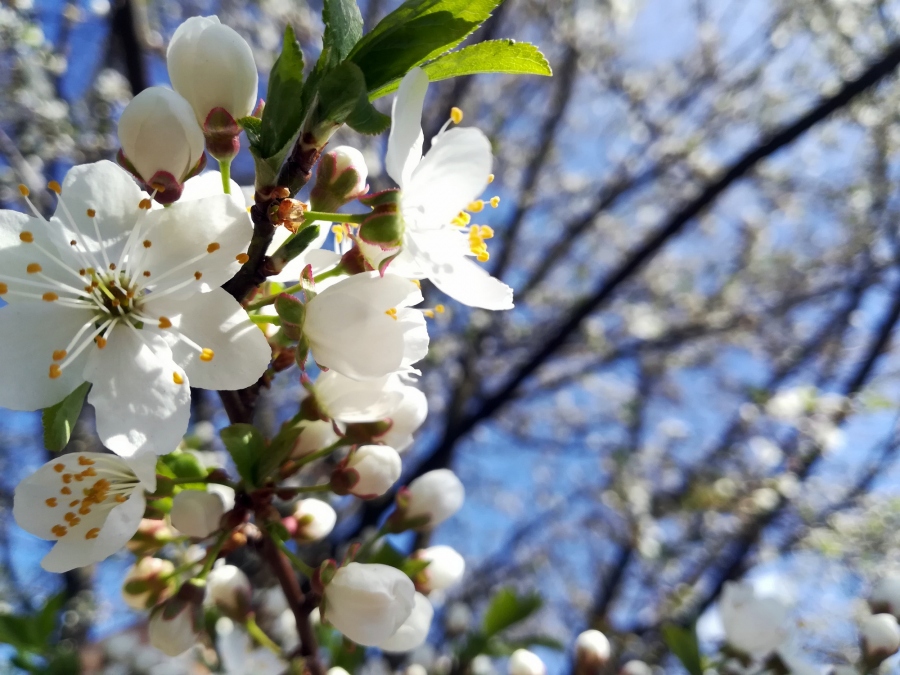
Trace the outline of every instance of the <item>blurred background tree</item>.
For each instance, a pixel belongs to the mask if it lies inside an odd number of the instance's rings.
[[[404,659],[371,656],[365,667],[377,670],[418,663],[431,672],[489,671],[472,644],[478,618],[500,588],[540,592],[545,604],[506,634],[505,645],[539,634],[566,649],[536,648],[552,673],[570,673],[573,637],[588,626],[601,629],[614,643],[613,671],[634,657],[677,673],[662,627],[697,622],[704,647],[722,639],[714,605],[726,581],[748,577],[761,589],[791,597],[802,625],[802,647],[816,662],[839,663],[856,658],[855,614],[872,581],[900,566],[897,542],[900,363],[892,350],[900,314],[900,245],[898,201],[900,2],[885,0],[507,0],[470,42],[513,33],[541,45],[554,69],[553,79],[478,75],[437,84],[428,102],[426,140],[457,106],[494,141],[497,207],[480,215],[494,230],[487,267],[516,290],[516,310],[490,314],[452,304],[431,325],[433,346],[423,380],[432,412],[404,467],[408,478],[434,468],[453,467],[468,488],[464,511],[425,540],[393,542],[399,547],[449,543],[467,558],[465,582],[448,593],[428,645]],[[180,20],[214,12],[251,42],[262,73],[276,57],[284,24],[291,23],[309,55],[320,49],[319,5],[295,0],[199,2],[90,0],[68,3],[24,0],[0,4],[0,207],[15,208],[19,181],[36,191],[71,165],[114,156],[116,115],[135,92],[165,82],[165,44]],[[35,566],[43,545],[18,531],[8,513],[0,520],[0,596],[12,612],[37,611],[61,589],[62,640],[84,653],[85,672],[189,672],[184,664],[159,664],[109,638],[134,623],[117,594],[127,556],[66,576],[64,587]],[[46,459],[37,415],[4,412],[0,420],[0,507],[7,513],[16,481]],[[338,553],[378,523],[391,501],[380,500],[343,516],[327,547],[311,552],[312,559]],[[217,399],[195,397],[194,446],[215,453],[212,428],[226,423]],[[381,167],[382,141],[342,132],[334,141],[364,148],[373,190],[390,185]],[[282,406],[297,405],[297,386],[268,391],[263,411],[275,424]],[[360,4],[368,28],[398,3],[373,0]],[[90,419],[84,419],[70,446],[84,449],[93,442]],[[252,163],[242,155],[232,173],[241,184],[252,184]],[[266,584],[261,567],[249,558],[234,561]],[[428,288],[426,305],[444,300]]]

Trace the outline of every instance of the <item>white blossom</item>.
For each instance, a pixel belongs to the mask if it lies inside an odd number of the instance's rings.
[[[891,614],[883,613],[866,616],[860,620],[859,629],[862,646],[867,660],[878,663],[898,652],[900,648],[900,627],[895,617]]]
[[[896,574],[889,574],[876,582],[869,596],[869,603],[875,613],[886,612],[892,614],[896,617],[900,612],[900,575]]]
[[[144,450],[163,455],[175,449],[187,429],[190,412],[190,386],[212,389],[237,389],[253,385],[268,366],[271,351],[263,334],[250,321],[244,308],[219,287],[238,270],[252,233],[247,213],[232,199],[222,194],[207,196],[209,183],[220,178],[212,173],[188,182],[183,200],[167,208],[150,209],[150,202],[126,172],[108,161],[71,168],[62,187],[59,208],[50,222],[11,211],[0,211],[0,296],[10,304],[0,309],[0,339],[5,355],[0,364],[0,405],[16,410],[34,410],[54,405],[86,381],[93,383],[88,400],[95,408],[98,435],[105,446],[124,457]]]
[[[330,534],[337,522],[337,515],[333,507],[325,501],[313,498],[298,500],[293,515],[297,523],[297,527],[294,537],[302,542],[312,542],[322,540]]]
[[[300,434],[295,443],[291,455],[295,460],[332,445],[338,438],[330,421],[318,420],[302,420],[296,426],[301,429]]]
[[[589,675],[600,673],[609,661],[611,656],[611,646],[607,637],[600,630],[590,629],[579,634],[575,643],[575,670],[580,675]]]
[[[189,649],[198,641],[201,630],[201,619],[199,606],[195,603],[181,601],[176,597],[155,608],[151,614],[148,624],[148,635],[151,644],[168,656],[172,657],[180,655]]]
[[[205,603],[216,606],[228,616],[240,619],[250,608],[250,603],[252,592],[252,587],[249,579],[241,569],[233,565],[217,563],[207,576],[207,585]]]
[[[216,108],[222,108],[235,120],[250,115],[255,106],[258,92],[258,75],[252,51],[248,43],[233,29],[220,23],[217,16],[189,18],[178,27],[172,37],[167,50],[167,68],[173,88],[188,101],[201,125],[205,122],[210,112]]]
[[[413,557],[419,560],[429,561],[429,565],[422,572],[423,581],[420,585],[428,592],[444,590],[452,586],[462,579],[465,571],[465,562],[462,556],[452,547],[444,545],[436,545],[415,552]]]
[[[411,366],[427,355],[428,337],[424,316],[411,306],[422,301],[421,291],[410,281],[394,275],[380,276],[377,271],[350,276],[318,294],[307,303],[303,331],[309,342],[313,358],[322,367],[333,369],[350,378],[359,380],[381,378],[396,372],[412,370]]]
[[[392,447],[381,445],[363,445],[349,456],[342,472],[348,476],[349,492],[363,499],[372,499],[383,495],[399,479],[402,469],[401,457]]]
[[[127,461],[114,455],[96,453],[70,453],[50,461],[19,483],[15,490],[13,514],[18,525],[35,536],[57,542],[40,563],[45,570],[59,573],[101,561],[123,548],[139,527],[146,505],[145,491],[152,492],[156,489],[155,456],[146,453]]]
[[[415,592],[414,585],[407,575],[395,568],[379,564],[363,564],[352,562],[338,569],[330,583],[325,587],[324,598],[323,618],[351,640],[365,646],[376,646],[394,635],[413,612]]]
[[[183,490],[174,497],[170,514],[170,518],[173,526],[182,533],[191,537],[204,538],[219,529],[221,519],[224,514],[224,505],[220,496],[211,492],[192,490]]]
[[[415,278],[428,278],[443,292],[466,305],[496,310],[512,308],[512,289],[491,276],[471,258],[476,256],[486,261],[485,239],[490,231],[465,222],[454,224],[487,187],[492,165],[491,145],[484,133],[474,128],[456,128],[441,132],[433,138],[430,151],[422,157],[424,137],[421,126],[422,109],[429,79],[421,68],[409,72],[401,81],[392,110],[392,122],[385,164],[388,173],[402,190],[402,213],[405,225],[401,253],[390,265],[391,272]]]
[[[545,675],[546,671],[546,667],[542,660],[534,653],[525,649],[518,649],[513,652],[509,659],[508,668],[509,675]]]
[[[377,645],[382,649],[389,652],[404,652],[412,650],[422,644],[427,637],[433,618],[434,610],[428,599],[421,593],[416,592],[414,600],[414,607],[409,617],[392,636]]]
[[[288,665],[265,647],[255,647],[246,631],[235,625],[233,621],[225,616],[216,621],[216,647],[221,659],[221,663],[226,675],[280,675],[286,671]]]
[[[758,596],[753,586],[745,582],[727,582],[724,587],[719,608],[728,644],[738,651],[751,656],[764,657],[786,643],[791,636],[791,627],[788,614],[788,606],[778,598]]]
[[[450,469],[438,469],[426,473],[412,481],[407,488],[408,498],[409,499],[405,514],[408,519],[427,517],[428,519],[422,529],[431,529],[453,516],[463,505],[465,494],[464,486]]]

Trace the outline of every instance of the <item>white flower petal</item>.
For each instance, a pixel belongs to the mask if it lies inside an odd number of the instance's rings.
[[[182,298],[170,296],[151,304],[153,312],[170,319],[173,328],[163,331],[172,349],[173,360],[186,371],[192,386],[213,390],[231,390],[245,388],[255,383],[268,367],[271,356],[271,349],[263,332],[251,322],[244,308],[221,288],[215,288],[208,293]],[[202,361],[196,349],[176,337],[179,332],[201,347],[211,349],[214,355],[211,361]]]
[[[246,251],[252,236],[252,225],[248,214],[230,195],[221,195],[186,202],[180,201],[165,209],[154,210],[145,216],[148,220],[142,239],[150,244],[141,260],[139,267],[152,273],[146,285],[156,292],[172,287],[193,277],[198,280],[183,291],[183,295],[199,292],[206,293],[228,281],[240,269],[241,263],[235,258]],[[158,283],[154,281],[176,267],[181,268]]]
[[[477,128],[453,128],[443,134],[439,143],[432,147],[416,168],[409,182],[403,185],[403,212],[409,226],[430,228],[446,225],[483,192],[487,185],[492,166],[492,156],[490,143],[484,133]]]
[[[395,386],[396,376],[387,376],[379,379],[359,381],[345,376],[336,371],[329,371],[320,375],[314,384],[316,399],[329,416],[343,423],[361,423],[378,421],[389,417],[403,401],[403,393]]]
[[[459,302],[468,306],[492,310],[504,310],[513,308],[513,290],[501,281],[492,276],[470,257],[461,253],[460,240],[465,240],[465,236],[456,231],[446,230],[407,234],[411,252],[423,273],[443,292]]]
[[[395,633],[385,641],[378,644],[381,649],[390,652],[404,652],[412,650],[422,644],[427,637],[433,618],[434,610],[430,602],[422,593],[415,592],[414,606],[411,614]]]
[[[85,243],[92,252],[99,251],[98,243],[104,247],[111,262],[118,260],[122,247],[141,212],[137,205],[146,196],[127,172],[113,162],[103,160],[95,163],[75,166],[69,170],[62,185],[62,199],[69,213],[59,205],[52,219],[63,235],[58,242],[60,253],[67,256],[70,246],[68,242],[73,239]],[[86,242],[73,231],[70,216],[75,220],[75,224]],[[93,219],[87,216],[87,209],[93,209],[96,213]],[[96,230],[99,230],[101,242],[97,242]]]
[[[429,81],[428,77],[421,68],[414,68],[402,80],[392,107],[392,121],[385,161],[385,166],[388,174],[400,187],[405,187],[416,167],[422,158],[423,134],[421,126],[422,111]]]
[[[12,304],[0,309],[0,344],[3,348],[3,356],[0,360],[0,406],[15,410],[35,410],[50,406],[60,401],[86,380],[83,375],[87,351],[62,370],[61,376],[53,379],[48,376],[54,352],[65,349],[68,343],[92,316],[90,311],[64,307],[57,304],[38,301]]]
[[[211,170],[191,178],[184,183],[184,188],[179,202],[193,201],[207,197],[215,197],[224,194],[220,172]],[[247,204],[240,186],[232,179],[230,185],[230,195],[232,199],[239,208],[246,210]],[[154,207],[162,207],[154,202]]]
[[[190,414],[190,393],[187,375],[172,360],[171,351],[163,338],[144,330],[140,338],[133,329],[118,324],[112,333],[104,350],[92,349],[84,376],[93,384],[88,400],[96,410],[97,432],[104,445],[121,456],[128,457],[142,451],[158,454],[170,453],[176,448],[187,428]],[[181,384],[176,383],[175,373],[182,380]]]

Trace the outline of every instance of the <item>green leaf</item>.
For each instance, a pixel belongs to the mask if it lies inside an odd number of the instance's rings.
[[[359,9],[355,0],[324,0],[322,16],[325,27],[323,39],[323,49],[317,63],[316,69],[322,72],[329,70],[344,60],[362,36],[363,28],[363,20]]]
[[[255,146],[259,144],[262,122],[260,118],[249,116],[237,119],[238,124],[243,128],[247,136],[249,142],[251,146]]]
[[[367,563],[380,564],[387,565],[398,569],[402,569],[406,561],[406,557],[390,544],[385,542],[381,547],[368,558]]]
[[[388,129],[391,123],[391,118],[377,110],[370,102],[366,96],[357,105],[346,120],[346,124],[356,132],[368,135],[377,135],[382,133]]]
[[[509,627],[524,620],[540,608],[542,604],[540,596],[536,594],[531,594],[519,596],[512,590],[507,588],[499,591],[492,599],[485,613],[483,620],[483,631],[489,637],[495,635]]]
[[[453,48],[487,19],[501,0],[407,0],[397,9],[389,14],[355,45],[348,58],[361,66],[369,91],[376,91],[393,80],[401,78],[412,68]]]
[[[485,73],[527,74],[545,76],[552,76],[552,71],[544,55],[532,44],[503,39],[483,42],[443,55],[422,67],[432,82],[460,76]],[[393,92],[399,87],[400,79],[397,79],[369,94],[372,100]]]
[[[9,614],[0,615],[0,644],[8,644],[21,650],[33,650],[40,646],[36,638],[33,624],[30,617],[26,617]]]
[[[366,83],[361,70],[356,64],[348,61],[337,66],[324,75],[318,87],[318,97],[312,127],[321,124],[342,124],[360,104],[360,100],[367,100],[366,91]]]
[[[45,645],[49,647],[51,639],[56,628],[60,613],[66,600],[66,594],[62,592],[49,597],[34,619],[36,638]]]
[[[85,382],[60,402],[44,410],[42,414],[42,420],[44,431],[44,443],[46,448],[54,452],[61,451],[69,441],[72,431],[82,409],[86,395],[91,386],[89,382]]]
[[[261,477],[266,477],[273,473],[290,455],[304,427],[289,423],[284,424],[279,432],[272,440],[267,449],[261,464],[259,473]]]
[[[692,675],[703,675],[704,670],[702,664],[701,656],[695,629],[682,627],[674,624],[664,625],[662,630],[664,640],[671,651],[681,662],[687,671]]]
[[[220,435],[226,448],[231,456],[242,479],[251,487],[255,487],[259,479],[259,467],[267,450],[265,440],[260,431],[250,424],[235,424],[221,430]]]
[[[59,649],[49,660],[47,665],[44,669],[40,671],[43,675],[79,675],[82,671],[79,657],[73,651]]]
[[[282,51],[271,71],[268,85],[266,101],[259,127],[258,144],[254,146],[262,158],[273,157],[289,144],[301,126],[304,112],[298,104],[303,87],[303,56],[291,26],[286,26]]]

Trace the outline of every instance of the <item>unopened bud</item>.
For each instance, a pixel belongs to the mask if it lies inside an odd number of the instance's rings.
[[[206,600],[208,604],[215,605],[223,614],[236,621],[243,621],[249,613],[252,588],[249,580],[244,572],[236,566],[221,563],[212,569],[207,578],[207,589]]]
[[[870,670],[875,668],[888,658],[900,651],[900,628],[896,618],[889,614],[884,613],[867,616],[860,621],[859,629],[861,646],[866,663]]]
[[[364,445],[350,455],[332,475],[332,487],[337,494],[352,494],[363,499],[372,499],[382,495],[399,479],[402,469],[401,457],[392,447],[376,445]]]
[[[192,490],[184,490],[174,497],[170,517],[173,526],[182,533],[191,537],[200,538],[205,538],[220,528],[220,522],[224,512],[224,505],[221,497],[217,494],[209,492]]]
[[[299,340],[302,333],[302,328],[305,315],[305,305],[295,296],[283,293],[276,298],[274,305],[276,311],[281,320],[282,330],[288,339],[293,340]]]
[[[434,615],[434,610],[428,599],[421,593],[415,593],[413,611],[396,632],[388,639],[378,644],[381,649],[388,652],[407,652],[421,645],[427,637]]]
[[[180,197],[184,181],[203,167],[205,143],[203,133],[195,118],[189,103],[177,93],[163,87],[151,87],[136,95],[122,113],[118,126],[118,134],[122,150],[119,162],[140,180],[148,192],[157,191],[155,199],[162,204],[172,203]]]
[[[132,608],[138,610],[150,609],[170,597],[175,590],[174,565],[170,561],[152,557],[145,557],[138,560],[128,571],[125,576],[122,589],[122,595],[125,602]]]
[[[450,546],[438,545],[416,551],[412,557],[417,560],[428,561],[428,566],[415,579],[418,589],[425,593],[444,590],[454,585],[463,577],[465,570],[465,562],[462,556]]]
[[[154,609],[149,619],[148,630],[150,643],[168,656],[177,656],[191,648],[197,641],[201,633],[203,612],[202,605],[205,591],[203,583],[192,580],[184,583],[176,595]]]
[[[405,230],[405,226],[400,207],[400,190],[390,189],[359,199],[363,204],[370,206],[373,210],[360,225],[358,235],[360,240],[383,251],[393,250],[401,246]],[[373,267],[379,267],[370,261]]]
[[[583,632],[577,637],[575,645],[575,675],[598,675],[611,659],[611,646],[606,636],[600,631],[592,629]]]
[[[618,675],[653,675],[653,669],[646,663],[639,660],[631,660],[624,664],[620,670]]]
[[[510,657],[508,667],[509,675],[546,675],[546,667],[542,660],[534,653],[524,649],[516,649]]]
[[[873,613],[889,613],[896,617],[900,616],[900,575],[892,574],[882,578],[874,584],[872,591],[869,596],[868,602]]]
[[[438,469],[424,474],[410,483],[405,494],[406,503],[402,516],[405,521],[423,520],[424,524],[415,527],[422,530],[432,529],[452,516],[461,508],[464,501],[465,493],[463,485],[450,469]]]
[[[318,499],[310,498],[301,500],[297,504],[293,515],[296,521],[296,530],[293,535],[296,540],[306,543],[318,541],[328,536],[335,526],[337,518],[336,512],[328,503]]]
[[[128,550],[138,555],[146,555],[154,553],[171,541],[175,537],[172,529],[162,520],[144,518],[141,521],[137,531],[127,545]]]
[[[340,146],[322,156],[318,165],[315,184],[310,194],[310,200],[316,211],[332,212],[365,194],[368,188],[367,183],[368,171],[362,152],[349,146]]]

